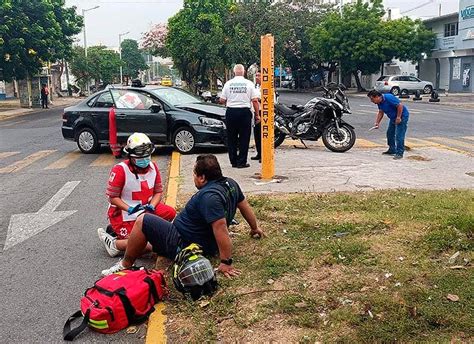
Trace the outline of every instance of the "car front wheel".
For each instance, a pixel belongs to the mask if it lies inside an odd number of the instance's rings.
[[[428,85],[426,85],[423,89],[423,93],[425,94],[429,94],[431,93],[433,89],[432,86]]]
[[[392,87],[392,90],[391,88],[390,93],[394,95],[394,96],[398,96],[400,93],[400,89],[397,87]]]
[[[99,149],[101,147],[96,134],[92,129],[88,128],[81,128],[76,137],[76,140],[78,147],[83,153],[88,154],[96,153]]]
[[[195,146],[195,137],[193,132],[191,128],[187,127],[179,127],[175,132],[173,136],[173,145],[180,153],[185,154],[190,153],[194,150]]]

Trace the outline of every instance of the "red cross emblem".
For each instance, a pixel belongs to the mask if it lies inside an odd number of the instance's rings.
[[[136,192],[132,192],[132,200],[138,200],[140,201],[142,205],[144,205],[148,204],[149,200],[153,195],[153,188],[149,188],[147,181],[141,181],[141,190]]]

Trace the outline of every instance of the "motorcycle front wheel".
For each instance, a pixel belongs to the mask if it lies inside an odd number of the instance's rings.
[[[282,144],[286,137],[286,134],[285,134],[276,128],[275,127],[274,134],[274,147],[276,148],[280,146]]]
[[[324,129],[322,137],[323,142],[326,147],[330,150],[334,152],[345,152],[352,148],[356,140],[356,136],[354,130],[348,125],[344,123],[339,126],[339,131],[334,123]]]

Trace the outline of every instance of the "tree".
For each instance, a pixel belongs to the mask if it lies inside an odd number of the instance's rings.
[[[121,48],[123,71],[123,75],[131,79],[136,78],[139,74],[139,72],[147,69],[148,67],[142,54],[138,48],[138,41],[130,39],[125,39],[121,44]]]
[[[168,33],[168,29],[166,24],[160,23],[155,25],[147,32],[143,35],[141,45],[143,49],[148,51],[152,55],[157,56],[168,57],[169,54],[166,48],[166,38]]]
[[[21,1],[3,0],[0,6],[0,60],[0,70],[3,74],[2,78],[8,81],[14,78],[21,79],[39,72],[46,62],[55,62],[63,58],[70,58],[72,54],[72,46],[73,36],[79,33],[83,24],[82,17],[76,15],[75,8],[64,8],[65,0],[27,0]]]
[[[275,17],[280,18],[285,18],[285,23],[280,23],[276,30],[283,41],[282,54],[283,60],[287,65],[291,67],[293,76],[296,82],[296,86],[299,88],[304,81],[309,81],[311,77],[317,70],[322,69],[321,64],[321,59],[311,51],[310,38],[310,29],[319,23],[322,17],[327,14],[328,7],[324,6],[316,6],[311,2],[304,0],[295,0],[275,5]]]
[[[421,22],[406,18],[385,22],[382,18],[384,14],[382,0],[371,0],[370,4],[358,0],[357,3],[344,6],[342,16],[338,13],[333,12],[324,18],[321,23],[311,30],[311,37],[312,51],[316,56],[320,56],[324,61],[335,63],[340,61],[343,73],[352,73],[356,79],[358,90],[363,90],[359,77],[359,71],[363,74],[370,74],[378,71],[382,63],[391,61],[394,57],[403,60],[418,60],[423,52],[428,52],[434,43],[434,35],[425,28]]]
[[[104,46],[96,46],[88,47],[88,55],[86,60],[84,50],[82,47],[75,46],[74,49],[74,54],[71,63],[71,73],[76,76],[77,81],[82,88],[85,88],[86,80],[94,79],[96,84],[102,81],[105,84],[109,84],[119,79],[119,73],[121,61],[120,60],[119,54],[114,51],[108,49]]]
[[[221,48],[224,41],[224,36],[223,19],[229,9],[230,0],[184,0],[184,8],[168,20],[168,34],[166,40],[166,47],[173,60],[175,66],[181,73],[183,78],[191,87],[196,85],[196,82],[201,79],[206,78],[210,70],[222,65]]]

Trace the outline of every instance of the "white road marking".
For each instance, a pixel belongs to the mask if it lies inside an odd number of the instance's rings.
[[[58,206],[70,195],[80,182],[81,181],[70,181],[65,184],[38,212],[34,213],[15,214],[11,216],[4,248],[6,250],[22,242],[35,235],[40,233],[51,226],[61,221],[67,217],[75,213],[78,210],[64,211],[55,211]]]

